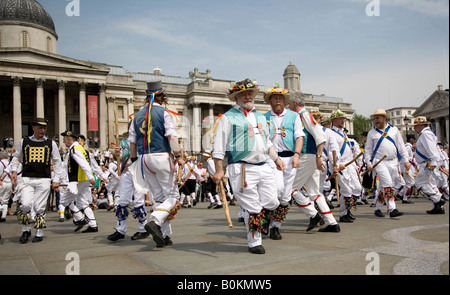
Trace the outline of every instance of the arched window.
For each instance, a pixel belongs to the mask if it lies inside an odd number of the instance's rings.
[[[26,31],[22,31],[21,34],[22,43],[22,47],[29,47],[29,39],[28,32]]]
[[[50,37],[47,37],[46,46],[46,48],[47,52],[51,53],[52,51],[52,42]]]

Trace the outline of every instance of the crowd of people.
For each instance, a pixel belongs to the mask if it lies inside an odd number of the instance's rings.
[[[353,208],[359,205],[372,203],[376,217],[400,218],[404,213],[397,209],[396,200],[406,204],[413,204],[409,198],[414,190],[431,201],[432,205],[427,214],[445,214],[444,205],[449,196],[448,177],[448,154],[438,141],[426,118],[420,117],[414,120],[415,135],[408,135],[406,144],[398,129],[389,123],[389,116],[384,109],[376,110],[371,116],[374,128],[364,133],[362,142],[358,143],[345,129],[345,115],[336,109],[328,119],[319,112],[311,112],[305,108],[302,96],[276,85],[265,92],[264,100],[272,109],[263,115],[254,108],[254,99],[259,91],[256,81],[247,79],[236,82],[226,95],[236,105],[218,119],[213,129],[213,149],[202,152],[202,162],[182,151],[175,129],[175,114],[164,107],[168,100],[160,81],[148,83],[147,100],[144,108],[132,117],[127,134],[116,148],[101,152],[97,149],[84,148],[86,137],[70,131],[61,134],[68,151],[61,153],[54,141],[45,136],[48,121],[37,117],[32,124],[34,134],[19,142],[14,153],[0,152],[0,181],[1,221],[6,221],[6,216],[15,214],[22,228],[21,243],[27,243],[33,226],[37,229],[33,242],[43,241],[47,210],[58,210],[60,223],[72,218],[75,232],[92,233],[99,232],[94,210],[105,209],[113,212],[117,221],[115,231],[106,238],[113,242],[126,238],[129,212],[137,220],[138,230],[130,239],[137,240],[151,236],[157,247],[162,248],[173,244],[171,222],[181,208],[190,208],[200,202],[210,202],[208,209],[227,208],[229,204],[240,206],[238,220],[244,222],[247,233],[248,251],[253,254],[265,254],[261,238],[267,234],[272,240],[282,240],[282,225],[292,207],[298,207],[309,221],[307,232],[319,227],[319,232],[340,233],[340,223],[357,223]],[[9,211],[13,201],[18,203],[16,214]],[[335,217],[332,211],[337,204],[340,214]]]

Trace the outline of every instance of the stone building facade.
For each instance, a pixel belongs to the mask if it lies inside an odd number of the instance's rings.
[[[225,80],[213,78],[209,69],[202,73],[196,68],[185,77],[165,75],[159,68],[155,68],[152,73],[124,71],[124,67],[74,59],[57,54],[57,42],[58,38],[52,18],[36,0],[3,0],[0,5],[0,114],[1,136],[12,136],[16,144],[23,136],[31,135],[30,121],[35,117],[46,117],[49,121],[48,136],[58,138],[59,134],[66,130],[70,130],[84,134],[89,138],[98,140],[100,149],[110,148],[110,143],[116,141],[116,134],[122,136],[128,130],[129,116],[144,106],[146,82],[161,80],[169,98],[168,108],[178,114],[178,132],[183,143],[184,150],[196,154],[210,147],[209,133],[218,115],[225,113],[233,104],[224,95],[235,80]],[[353,132],[353,112],[352,105],[339,98],[303,93],[307,108],[312,111],[319,111],[328,117],[334,110],[339,109],[347,115],[347,128],[350,134]],[[300,83],[301,74],[291,61],[283,74],[285,87],[293,91],[301,92]],[[271,108],[263,100],[264,86],[260,86],[261,90],[255,100],[257,109],[263,113]]]

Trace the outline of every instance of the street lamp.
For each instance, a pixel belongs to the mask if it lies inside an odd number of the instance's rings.
[[[404,121],[404,125],[406,126],[406,131],[405,135],[407,138],[408,134],[408,125],[411,121],[412,120],[408,118],[406,114],[403,120]]]

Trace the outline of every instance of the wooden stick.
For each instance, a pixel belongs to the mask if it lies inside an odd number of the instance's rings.
[[[388,156],[386,154],[384,157],[373,166],[373,170],[374,169]],[[367,170],[360,176],[363,177],[368,173],[371,171]]]
[[[440,171],[446,175],[448,177],[449,177],[449,173],[441,166],[439,167],[439,171]]]
[[[223,209],[224,207],[225,214],[229,228],[232,228],[233,226],[231,219],[229,210],[228,206],[228,202],[227,200],[223,182],[222,179],[219,183],[219,187],[221,199],[223,204]]]
[[[345,163],[345,167],[347,167],[353,163],[364,154],[362,153],[361,152],[358,156],[346,164]],[[332,174],[333,175],[331,175],[324,181],[329,181],[337,175]],[[333,152],[335,152],[334,150]]]
[[[334,176],[335,180],[335,187],[337,199],[337,203],[339,207],[340,204],[340,194],[338,180],[337,174]],[[337,157],[335,149],[333,152],[333,157],[334,167],[337,167]]]

